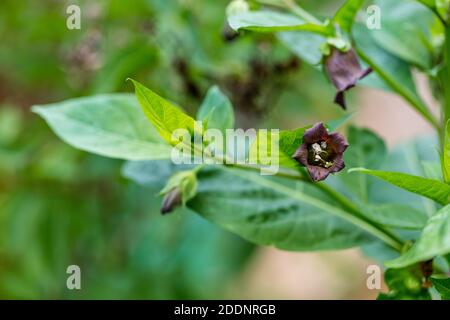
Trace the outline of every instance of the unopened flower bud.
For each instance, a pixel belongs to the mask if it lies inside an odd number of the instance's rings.
[[[166,194],[165,194],[162,205],[161,210],[160,210],[162,214],[166,214],[172,212],[174,209],[182,204],[182,194],[180,188],[176,187],[170,191]]]

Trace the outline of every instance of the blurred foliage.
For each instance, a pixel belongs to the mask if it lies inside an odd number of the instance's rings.
[[[27,1],[1,0],[0,6],[0,176],[0,298],[218,298],[227,296],[227,291],[251,254],[251,245],[185,210],[163,218],[158,212],[161,199],[155,196],[158,190],[140,187],[120,177],[121,162],[89,155],[66,146],[53,135],[43,122],[29,112],[31,105],[98,93],[132,91],[132,86],[124,80],[132,77],[154,88],[158,93],[181,103],[193,115],[211,84],[216,84],[229,96],[235,107],[240,126],[272,126],[294,128],[309,123],[312,114],[324,120],[333,119],[342,112],[337,108],[330,108],[333,92],[324,76],[300,61],[271,35],[249,36],[243,35],[231,42],[224,41],[222,34],[225,22],[225,8],[228,1],[188,0],[72,1],[82,7],[82,30],[67,30],[66,25],[66,3],[57,0]],[[82,271],[82,291],[66,290],[66,267],[71,264],[79,264]],[[304,1],[324,13],[335,9],[331,0],[325,5],[312,1]]]

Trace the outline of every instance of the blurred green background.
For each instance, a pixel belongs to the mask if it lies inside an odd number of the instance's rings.
[[[112,1],[2,0],[0,6],[0,298],[62,299],[69,298],[127,298],[131,299],[210,298],[239,298],[239,290],[233,290],[256,250],[252,245],[187,211],[179,211],[169,216],[159,215],[160,197],[156,196],[158,190],[139,186],[121,177],[122,163],[77,151],[56,138],[43,121],[29,111],[32,105],[54,102],[75,97],[108,92],[130,92],[133,87],[124,80],[131,77],[181,105],[190,113],[195,112],[209,87],[216,84],[231,98],[236,110],[239,127],[295,128],[319,119],[326,121],[340,115],[341,111],[330,103],[334,94],[325,77],[293,55],[271,35],[244,34],[233,41],[226,41],[223,36],[227,0],[156,0]],[[82,272],[82,290],[69,291],[66,287],[66,267],[72,264],[80,265]],[[82,16],[81,30],[68,30],[66,26],[66,7],[71,4],[80,4]],[[320,2],[311,0],[302,3],[322,15],[334,11],[339,1]]]

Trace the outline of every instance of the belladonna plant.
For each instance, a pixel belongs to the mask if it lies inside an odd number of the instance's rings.
[[[173,134],[179,129],[194,133],[194,120],[202,121],[203,129],[216,129],[219,133],[234,128],[233,105],[217,86],[211,87],[198,111],[196,119],[138,82],[133,81],[137,98],[123,94],[113,94],[74,99],[48,106],[35,106],[33,110],[44,118],[55,132],[65,141],[78,148],[105,156],[127,160],[124,176],[142,183],[147,172],[153,173],[147,184],[168,180],[161,194],[165,195],[162,213],[184,214],[183,207],[187,207],[206,219],[256,244],[274,246],[282,250],[301,251],[335,250],[358,247],[385,268],[385,280],[390,290],[380,295],[380,299],[412,299],[449,298],[450,226],[450,128],[450,28],[447,24],[450,1],[374,0],[383,13],[382,30],[372,30],[355,18],[364,8],[364,0],[345,0],[334,16],[322,21],[292,0],[244,2],[235,0],[227,20],[228,26],[241,35],[235,41],[250,36],[252,32],[271,33],[305,62],[325,73],[337,90],[335,101],[345,108],[344,93],[356,84],[387,90],[403,99],[435,129],[435,136],[422,138],[409,145],[396,147],[390,154],[382,139],[370,130],[348,125],[346,136],[335,131],[343,132],[349,115],[328,122],[318,118],[316,125],[299,126],[296,130],[280,130],[279,135],[268,143],[262,137],[268,132],[261,130],[248,150],[241,150],[245,161],[233,162],[210,150],[203,154],[208,161],[193,167],[172,164]],[[440,119],[433,114],[417,92],[411,69],[428,77],[437,99],[441,104]],[[280,167],[274,177],[259,174],[275,156]],[[273,142],[277,144],[279,153],[261,152]],[[202,148],[208,148],[208,137],[204,137]],[[349,101],[348,106],[357,112],[357,107]]]

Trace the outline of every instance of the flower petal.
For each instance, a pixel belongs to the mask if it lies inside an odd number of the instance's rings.
[[[307,165],[307,169],[310,176],[313,181],[321,181],[326,179],[330,173],[329,169],[323,168],[323,167]]]
[[[308,144],[311,144],[322,141],[326,139],[328,135],[328,132],[323,123],[316,123],[313,127],[305,131],[303,138],[303,141]]]

